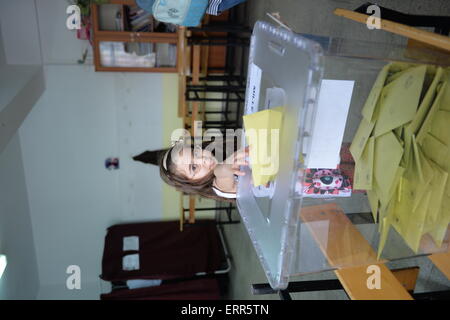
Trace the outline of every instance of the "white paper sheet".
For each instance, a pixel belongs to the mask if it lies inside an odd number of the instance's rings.
[[[252,63],[249,68],[248,85],[248,90],[246,94],[245,107],[246,113],[252,113],[258,110],[262,73],[262,71],[256,64]]]
[[[129,289],[134,289],[143,288],[147,287],[160,286],[162,282],[162,280],[158,279],[135,279],[131,280],[127,280],[127,282],[126,282]]]
[[[123,257],[123,267],[122,265],[123,270],[127,271],[138,270],[140,269],[139,258],[139,254],[133,254],[131,255],[127,255]]]
[[[137,236],[129,236],[123,238],[123,251],[138,251],[139,249],[139,237]]]
[[[311,147],[310,152],[307,157],[307,168],[327,168],[331,169],[336,168],[340,161],[340,150],[342,142],[353,90],[354,85],[354,81],[348,80],[333,80],[323,79],[321,85],[317,108],[318,108],[311,135]]]

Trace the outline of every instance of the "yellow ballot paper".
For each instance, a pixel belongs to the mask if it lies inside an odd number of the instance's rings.
[[[381,207],[381,203],[380,202],[379,212],[379,216],[378,221],[379,219],[379,224],[378,229],[380,233],[383,231],[383,220],[387,218],[389,222],[393,219],[395,211],[395,207],[397,203],[395,199],[399,196],[397,196],[398,191],[395,191],[391,201],[385,207]]]
[[[399,141],[402,145],[402,147],[404,143],[403,140],[403,136],[404,126],[400,126],[393,130],[396,136],[399,140]]]
[[[367,190],[367,194],[368,198],[372,213],[373,218],[375,223],[379,222],[377,220],[379,204],[378,196],[374,190]]]
[[[437,246],[440,248],[447,232],[450,221],[450,197],[444,194],[442,201],[442,204],[440,214],[432,231],[429,232]]]
[[[429,131],[434,119],[434,116],[440,108],[442,99],[446,90],[448,86],[448,82],[445,83],[437,86],[436,90],[437,94],[431,107],[421,127],[418,132],[416,137],[419,144],[421,144],[426,135]]]
[[[400,183],[405,171],[404,167],[399,166],[396,172],[392,183],[389,192],[381,191],[380,187],[375,183],[375,187],[376,191],[379,196],[380,216],[380,222],[381,218],[385,217],[388,211],[388,207],[395,197],[400,201],[401,194],[396,194],[397,190],[400,190],[401,183]]]
[[[417,209],[410,213],[408,218],[404,220],[405,226],[403,237],[405,241],[415,253],[418,253],[420,243],[425,225],[426,216],[431,196],[431,191],[428,191]]]
[[[389,232],[391,224],[390,219],[389,217],[384,217],[380,222],[380,230],[381,228],[380,234],[380,238],[378,247],[377,258],[379,260],[381,256],[383,250],[385,246],[386,242]]]
[[[363,118],[359,126],[352,143],[349,149],[355,161],[359,160],[363,152],[367,142],[370,136],[375,125],[375,122],[369,122]]]
[[[361,190],[372,190],[373,166],[374,148],[375,142],[375,138],[371,137],[368,142],[358,162],[356,162],[355,167],[354,180],[354,184],[353,188]]]
[[[435,162],[439,167],[448,172],[450,165],[450,149],[444,144],[432,135],[427,134],[423,140],[421,148],[424,153],[426,157]]]
[[[269,109],[254,113],[243,117],[246,138],[249,145],[249,152],[250,164],[252,171],[252,177],[254,186],[264,185],[271,181],[275,178],[279,168],[280,144],[281,129],[283,117],[283,107],[276,107],[278,108]]]
[[[410,189],[411,185],[405,177],[401,177],[400,182],[401,186],[402,186],[400,190],[401,194],[394,198],[393,203],[395,204],[395,208],[392,212],[392,224],[399,234],[403,236],[405,227],[404,226],[405,222],[404,220],[408,218],[408,214],[412,213],[412,203],[413,199],[410,193]],[[402,201],[395,201],[396,198],[400,198]]]
[[[421,102],[416,114],[415,115],[413,120],[407,127],[411,135],[412,134],[416,134],[422,125],[431,107],[436,96],[436,89],[438,84],[441,80],[443,76],[443,69],[440,67],[438,67],[435,75],[433,80],[426,93],[422,101]]]
[[[420,204],[416,210],[413,210],[414,192],[412,192],[413,184],[405,178],[402,178],[402,193],[400,202],[396,202],[392,220],[392,224],[397,231],[403,238],[410,248],[417,253],[419,246],[420,240],[423,234],[428,204],[431,196],[431,191],[427,191]]]
[[[401,166],[399,166],[395,175],[393,182],[389,191],[389,196],[392,200],[393,195],[395,194],[396,190],[401,190],[401,186],[400,182],[401,177],[403,177],[405,170],[405,168]],[[397,195],[398,201],[400,201],[400,195]]]
[[[365,119],[369,122],[375,120],[374,117],[375,110],[379,99],[380,94],[385,84],[386,79],[389,71],[390,65],[385,65],[378,75],[374,85],[371,90],[364,106],[362,110],[362,114]]]
[[[417,135],[418,132],[423,124],[436,96],[436,90],[438,85],[443,77],[444,73],[443,69],[440,67],[438,67],[434,75],[432,82],[428,88],[426,93],[421,103],[420,104],[416,114],[414,117],[413,121],[406,125],[405,125],[404,129],[403,138],[405,142],[404,149],[405,147],[405,154],[409,154],[410,148],[411,138],[413,134]]]
[[[392,195],[390,192],[396,177],[397,170],[398,170],[403,153],[403,148],[393,133],[389,132],[375,139],[374,160],[374,178],[376,183],[377,189],[376,191],[382,205],[385,206],[389,201]]]
[[[421,64],[402,62],[394,62],[389,64],[389,72],[395,74],[396,74],[414,67],[416,67]]]
[[[390,63],[388,64],[389,68],[389,72],[385,82],[385,86],[387,85],[401,76],[406,72],[412,68],[416,67],[420,64],[415,64],[399,62],[394,62],[396,63]]]
[[[377,137],[390,131],[410,121],[412,121],[416,113],[419,103],[420,96],[426,72],[426,66],[420,66],[408,70],[397,79],[384,87],[381,93],[379,104],[378,117],[374,130],[374,135]]]
[[[380,233],[378,257],[382,254],[391,226],[395,229],[414,252],[419,252],[421,239],[424,234],[429,234],[439,248],[447,235],[450,219],[450,68],[444,69],[440,67],[413,64],[393,63],[381,70],[362,111],[363,118],[357,131],[350,149],[355,161],[354,188],[367,190],[367,195],[374,220],[379,222],[378,229]]]
[[[450,87],[449,83],[450,79],[450,68],[447,68],[443,78],[445,82],[444,91],[442,99],[442,104],[440,110],[445,111],[449,111],[450,113]]]
[[[450,112],[448,111],[444,111],[441,110],[437,111],[433,120],[430,129],[430,134],[432,135],[441,141],[447,146],[450,146]]]
[[[438,220],[440,213],[445,187],[448,177],[448,173],[444,171],[436,164],[430,160],[429,161],[434,171],[433,178],[430,183],[431,196],[427,215],[425,228],[425,232],[429,232],[433,230]]]
[[[408,168],[405,173],[405,176],[408,180],[410,184],[410,190],[413,201],[413,205],[412,209],[413,211],[417,209],[427,191],[430,189],[430,185],[432,180],[434,176],[434,171],[428,160],[422,156],[419,155],[417,158],[413,157]]]
[[[409,71],[409,69],[407,69],[393,73],[390,73],[388,77],[386,79],[385,85],[387,85],[394,81],[405,74],[405,73]]]

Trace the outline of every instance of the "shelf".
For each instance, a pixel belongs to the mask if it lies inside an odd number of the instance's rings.
[[[172,25],[156,22],[151,15],[136,6],[134,1],[117,0],[106,4],[92,5],[93,42],[96,71],[157,72],[169,72],[176,73],[178,65],[178,28]],[[171,32],[162,32],[168,30]]]
[[[95,8],[92,13],[98,22],[96,26],[96,32],[105,32],[109,31],[120,32],[130,32],[151,33],[155,33],[159,36],[164,37],[166,36],[171,37],[177,32],[177,26],[175,25],[159,22],[155,20],[151,14],[144,11],[136,6],[134,7],[125,5],[111,4],[105,4],[101,5],[95,5]]]

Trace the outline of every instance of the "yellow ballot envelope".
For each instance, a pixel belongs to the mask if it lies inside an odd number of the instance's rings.
[[[426,72],[426,66],[421,66],[410,69],[401,76],[383,88],[380,99],[379,115],[374,130],[374,135],[377,137],[382,135],[414,119],[419,103],[420,96]]]
[[[392,227],[415,253],[419,253],[422,236],[428,234],[439,248],[446,236],[450,219],[450,70],[427,65],[401,64],[390,64],[381,70],[363,109],[361,123],[355,134],[350,150],[355,160],[354,187],[366,190],[373,217],[379,224],[380,237],[378,251],[379,258],[388,239],[389,231]]]
[[[278,108],[269,109],[250,114],[243,117],[246,138],[249,146],[249,151],[250,165],[252,172],[253,185],[256,186],[264,185],[275,179],[277,173],[279,168],[280,146],[281,128],[282,124],[284,107],[276,107]]]
[[[358,162],[357,161],[355,166],[354,181],[354,189],[359,189],[372,190],[373,178],[373,162],[374,154],[375,138],[371,137],[368,142]]]
[[[388,64],[383,68],[379,74],[371,91],[370,92],[365,104],[362,110],[362,114],[365,119],[369,122],[373,121],[374,116],[374,112],[379,99],[380,94],[383,88],[389,71],[390,65]]]

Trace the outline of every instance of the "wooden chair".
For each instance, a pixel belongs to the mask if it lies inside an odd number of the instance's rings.
[[[202,129],[217,129],[223,131],[230,128],[235,130],[241,126],[240,116],[245,99],[246,78],[243,71],[246,67],[244,50],[242,50],[241,63],[241,71],[237,74],[232,68],[235,56],[233,52],[237,43],[247,47],[251,29],[234,24],[232,17],[233,10],[213,21],[210,16],[206,16],[200,28],[180,28],[178,41],[179,53],[179,97],[178,116],[182,118],[184,126],[194,137],[197,121],[202,121]],[[183,226],[186,222],[185,213],[189,211],[188,223],[195,223],[195,211],[204,211],[204,208],[200,209],[196,208],[196,196],[189,196],[189,208],[184,208],[182,198],[180,208],[180,230],[183,230]],[[215,110],[208,107],[209,102],[216,102],[223,103],[223,107],[219,110]],[[230,103],[238,103],[234,116],[231,115],[232,111],[230,107]],[[207,97],[211,93],[220,93],[222,97]],[[231,222],[231,206],[226,211]],[[245,37],[236,37],[239,33],[244,33]],[[217,60],[217,56],[222,57],[222,62]],[[219,51],[219,47],[223,47],[224,51]]]

